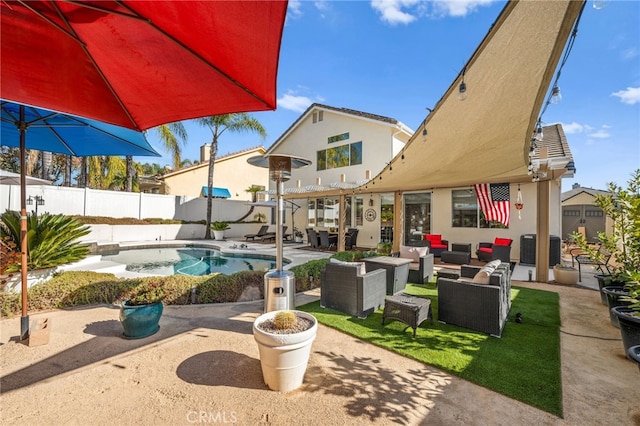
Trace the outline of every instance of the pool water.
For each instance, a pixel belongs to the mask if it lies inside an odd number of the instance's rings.
[[[262,258],[258,256],[252,257],[240,254],[231,256],[223,255],[216,249],[192,247],[166,247],[162,248],[153,248],[122,250],[115,254],[102,256],[102,260],[126,264],[126,271],[163,276],[180,274],[194,276],[206,275],[215,273],[232,274],[236,272],[249,270],[264,271],[275,268],[276,264],[275,258]]]

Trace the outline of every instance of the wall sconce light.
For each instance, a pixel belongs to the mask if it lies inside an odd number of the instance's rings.
[[[401,158],[402,163],[404,163],[405,157],[404,153],[402,153]]]
[[[464,79],[466,71],[466,67],[464,68],[462,72],[462,80],[459,86],[459,90],[458,97],[459,100],[464,101],[467,97],[467,87],[465,82]]]
[[[369,205],[371,208],[374,204],[374,201],[371,197],[369,201]],[[372,195],[371,196],[372,198]]]
[[[550,102],[554,104],[558,104],[562,101],[562,96],[559,88],[556,84],[552,89],[551,95]]]
[[[426,125],[423,129],[422,133],[423,137],[426,137],[427,136],[427,132]]]

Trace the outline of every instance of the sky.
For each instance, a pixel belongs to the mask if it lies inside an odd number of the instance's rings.
[[[282,39],[277,80],[277,110],[251,113],[268,132],[265,140],[251,133],[237,134],[225,132],[219,140],[218,156],[261,145],[267,148],[314,102],[336,107],[342,107],[394,118],[415,130],[451,84],[504,7],[505,1],[487,0],[437,0],[308,1],[290,0]],[[576,183],[584,187],[606,190],[608,181],[626,187],[633,170],[640,168],[640,0],[588,0],[578,28],[576,41],[558,80],[563,101],[548,106],[542,118],[544,125],[562,123],[577,169],[574,178],[562,179],[562,190],[567,191]],[[182,146],[182,159],[199,160],[199,147],[211,141],[212,135],[208,129],[186,121],[188,138]],[[148,132],[147,139],[164,156],[160,158],[139,157],[137,161],[169,165],[171,160],[153,129]],[[527,52],[522,52],[522,60],[526,60]]]

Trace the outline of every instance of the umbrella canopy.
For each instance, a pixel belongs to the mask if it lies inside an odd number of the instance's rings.
[[[21,174],[15,173],[5,170],[0,169],[0,184],[13,185],[20,185],[20,180]],[[26,185],[51,185],[52,183],[51,181],[37,178],[29,176],[26,176]]]
[[[26,178],[24,174],[25,152],[27,148],[78,156],[101,155],[160,156],[148,143],[142,133],[133,130],[29,106],[19,105],[5,101],[1,101],[1,138],[3,145],[20,147],[21,180],[21,247],[22,299],[21,340],[27,339],[29,332],[29,318],[27,314],[27,232],[26,209]]]
[[[30,106],[24,106],[6,101],[1,101],[1,138],[3,146],[19,147],[22,128],[25,128],[26,144],[24,148],[75,156],[110,155],[133,156],[161,156],[149,144],[141,132],[88,119],[72,116]],[[21,108],[25,117],[19,117]]]
[[[192,118],[239,112],[270,110],[276,109],[275,90],[279,52],[287,5],[287,0],[259,1],[103,1],[99,2],[17,1],[6,0],[0,3],[0,24],[2,97],[15,102],[38,106],[134,129],[143,130],[162,124]]]

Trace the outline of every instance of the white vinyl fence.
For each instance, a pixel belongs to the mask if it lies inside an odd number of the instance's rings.
[[[136,193],[55,186],[30,185],[26,187],[26,197],[40,196],[44,201],[44,205],[37,206],[38,215],[43,213],[90,216],[103,216],[117,218],[131,218],[142,219],[155,218],[191,221],[201,221],[206,219],[206,199],[202,198],[183,196]],[[245,215],[251,207],[249,201],[213,199],[211,221],[236,221]],[[0,213],[9,210],[20,211],[20,187],[16,185],[0,185]],[[267,207],[255,207],[253,213],[244,221],[253,221],[256,213],[264,213],[268,220],[271,216],[271,209]],[[28,212],[36,212],[36,204],[27,205]]]

